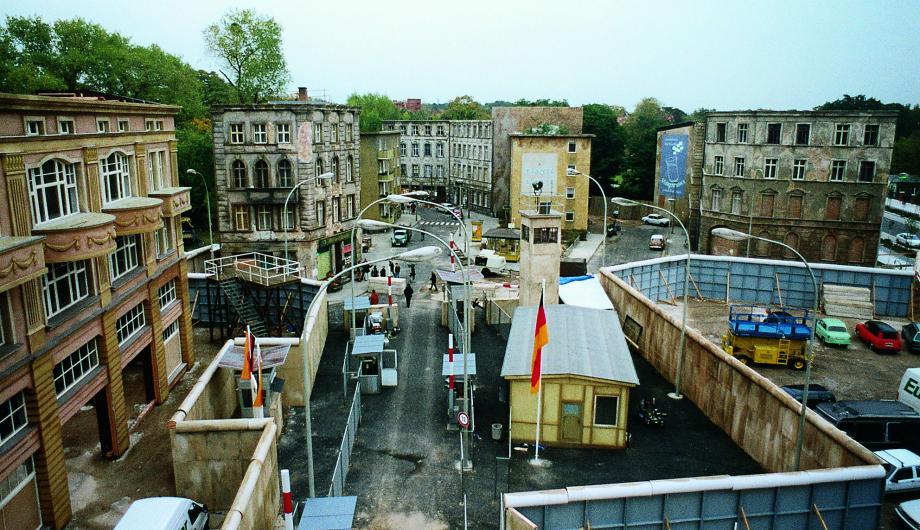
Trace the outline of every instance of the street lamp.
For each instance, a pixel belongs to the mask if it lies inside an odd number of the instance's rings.
[[[315,497],[315,487],[312,442],[312,422],[310,406],[310,399],[312,392],[309,381],[309,368],[305,357],[303,365],[304,400],[305,414],[305,426],[307,457],[309,492],[311,498]],[[390,256],[372,260],[368,263],[376,263],[394,259],[409,262],[418,262],[432,259],[441,254],[441,248],[433,246],[426,246]],[[352,263],[352,266],[342,270],[323,282],[311,301],[306,311],[307,316],[311,313],[313,306],[335,279],[352,271],[360,265]],[[310,387],[310,394],[306,393]]]
[[[318,180],[331,180],[335,175],[331,172],[327,172],[314,177],[305,179],[294,185],[288,194],[284,202],[282,213],[282,223],[286,230],[293,230],[294,225],[288,226],[287,209],[288,203],[292,195],[298,188],[307,183]],[[288,241],[290,234],[285,234],[284,249],[284,258],[289,260],[288,249]]]
[[[415,195],[404,194],[402,195],[389,195],[388,199],[399,204],[419,203],[428,205],[446,211],[460,223],[464,238],[464,252],[470,265],[470,256],[468,246],[468,234],[465,222],[461,217],[457,215],[449,208],[437,203],[417,198],[420,196],[426,196],[428,192],[415,192]]]
[[[209,235],[209,246],[211,258],[214,259],[214,248],[211,213],[210,208],[209,191],[207,183],[203,175],[198,172],[194,169],[190,168],[186,170],[188,175],[198,175],[201,179],[205,190]]]
[[[810,265],[796,249],[782,242],[726,228],[714,228],[711,233],[716,236],[733,241],[758,240],[777,245],[789,250],[803,263],[810,276],[813,286],[813,293],[812,316],[816,318],[818,307],[819,294],[817,280]],[[811,374],[812,362],[812,350],[813,338],[811,334],[806,344],[806,363],[804,387],[802,393],[798,433],[794,458],[794,468],[797,472],[800,467],[804,436],[805,419]]]
[[[568,176],[582,175],[588,178],[590,181],[595,183],[601,192],[603,200],[603,211],[604,219],[603,217],[602,250],[602,268],[605,267],[606,253],[607,225],[607,199],[602,185],[595,179],[589,175],[570,168],[566,171]]]
[[[629,199],[616,197],[610,200],[615,204],[622,206],[635,206],[639,205],[663,212],[676,221],[684,232],[687,249],[685,268],[683,299],[682,322],[680,340],[680,346],[677,363],[674,392],[667,394],[673,399],[682,399],[680,388],[683,361],[685,350],[688,307],[689,280],[690,276],[691,254],[689,234],[684,225],[676,215],[666,209],[648,204],[643,204]]]

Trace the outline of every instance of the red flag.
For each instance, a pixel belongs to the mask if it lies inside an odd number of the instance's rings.
[[[240,379],[247,381],[251,379],[251,366],[250,362],[251,354],[255,341],[255,337],[251,333],[248,325],[245,332],[245,339],[243,355],[243,360],[242,373]]]
[[[542,348],[549,343],[548,332],[544,308],[543,298],[543,294],[541,291],[541,298],[536,318],[536,322],[534,342],[532,357],[531,393],[536,394],[539,388],[542,371],[541,362]]]

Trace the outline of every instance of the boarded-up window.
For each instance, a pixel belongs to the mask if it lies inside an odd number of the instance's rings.
[[[771,244],[766,241],[760,239],[756,239],[755,242],[755,251],[756,255],[761,256],[767,256],[769,253]],[[765,239],[771,239],[770,234],[766,232],[761,232],[758,236]]]
[[[865,221],[868,219],[870,199],[865,197],[860,197],[855,200],[854,207],[854,221]]]
[[[803,197],[800,195],[793,195],[788,197],[788,211],[787,215],[789,218],[793,218],[797,219],[802,217],[802,205]]]
[[[840,197],[828,197],[827,202],[825,214],[825,219],[830,220],[839,220],[840,217],[841,199]]]
[[[786,235],[784,239],[784,243],[793,249],[798,250],[799,240],[799,236],[795,233],[791,232]],[[796,254],[789,249],[785,248],[784,247],[783,252],[784,257],[791,258],[796,258]]]
[[[837,249],[837,242],[835,237],[831,236],[826,236],[822,242],[822,260],[827,261],[833,261],[836,259]]]
[[[769,193],[765,193],[761,195],[761,200],[760,217],[773,217],[774,207],[774,203],[775,195]]]
[[[851,239],[849,250],[848,261],[852,263],[860,263],[863,261],[863,257],[865,244],[863,239],[859,237]]]

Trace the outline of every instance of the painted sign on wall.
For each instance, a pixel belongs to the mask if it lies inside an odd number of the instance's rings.
[[[539,181],[543,183],[541,196],[551,196],[556,194],[557,171],[558,155],[554,153],[522,153],[522,160],[521,183],[520,193],[523,195],[533,195],[533,189],[532,184]]]
[[[688,135],[663,135],[662,140],[659,172],[660,176],[660,194],[669,198],[683,198],[685,194],[685,182],[687,155],[689,144]]]

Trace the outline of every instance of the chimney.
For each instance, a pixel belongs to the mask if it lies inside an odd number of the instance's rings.
[[[298,90],[298,101],[308,101],[308,92],[307,87],[299,87]]]

